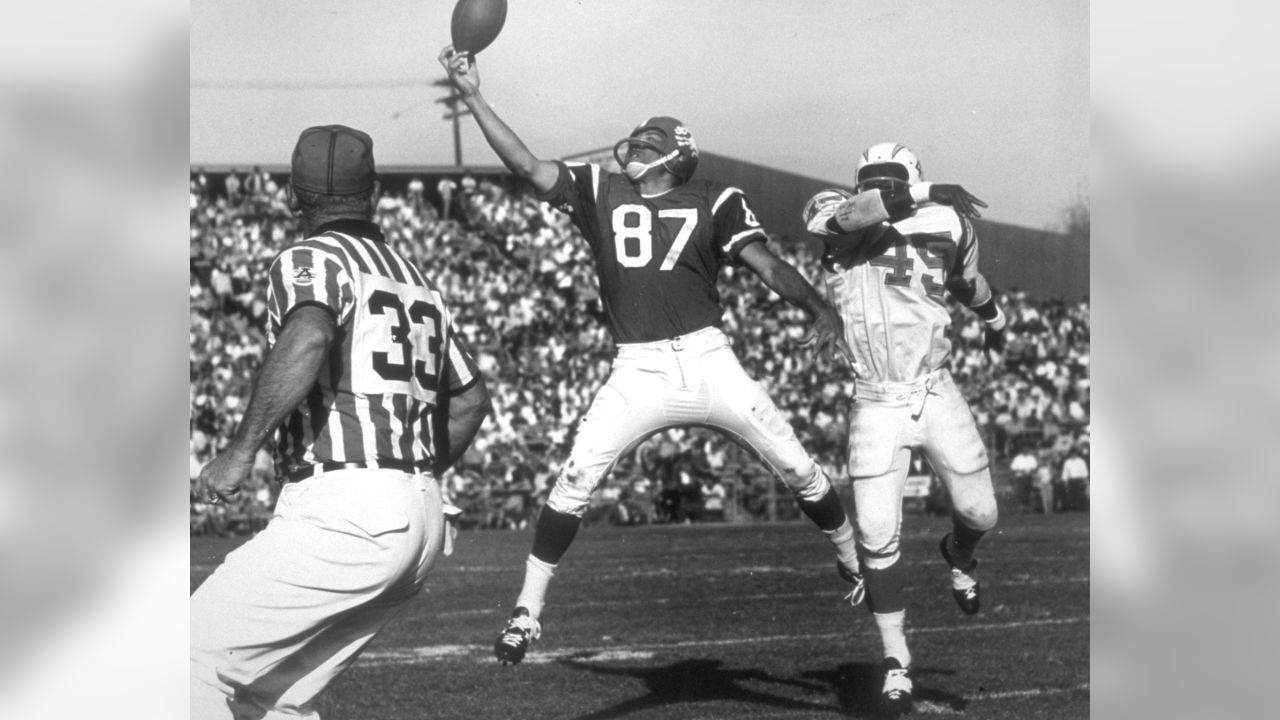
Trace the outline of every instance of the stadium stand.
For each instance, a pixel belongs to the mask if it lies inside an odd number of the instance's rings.
[[[569,433],[608,372],[611,351],[588,253],[565,217],[502,181],[500,176],[464,177],[442,208],[443,199],[419,181],[381,199],[378,218],[390,242],[437,281],[489,380],[496,408],[471,449],[445,479],[446,489],[463,512],[463,526],[479,528],[526,528],[569,448]],[[192,173],[190,191],[190,379],[191,533],[222,535],[255,532],[267,523],[277,489],[269,458],[262,458],[252,486],[229,506],[206,506],[194,494],[194,478],[234,429],[266,348],[265,272],[275,254],[298,234],[297,224],[285,205],[281,177],[268,174],[227,194],[199,168]],[[995,365],[984,358],[978,318],[955,305],[953,373],[968,397],[989,445],[1003,503],[1015,512],[1031,507],[1022,485],[1010,481],[1009,462],[1022,448],[1032,448],[1057,471],[1069,452],[1089,458],[1089,300],[1038,300],[1011,288],[1001,296],[1011,321],[1005,358]],[[794,505],[755,460],[718,433],[684,427],[650,438],[620,463],[597,497],[587,521],[620,523],[781,520],[797,517]],[[802,442],[838,477],[843,469],[843,430],[853,377],[814,361],[795,345],[804,328],[804,314],[730,269],[725,274],[726,328],[745,367],[790,415]],[[773,249],[810,277],[817,277],[817,259],[806,244],[773,240]],[[726,492],[712,512],[703,507],[704,492],[719,480]]]

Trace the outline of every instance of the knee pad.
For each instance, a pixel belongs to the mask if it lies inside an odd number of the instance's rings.
[[[953,514],[961,519],[971,529],[984,532],[994,527],[998,519],[998,508],[992,485],[989,468],[984,468],[976,472],[965,474],[957,474],[952,477],[948,489],[951,497]]]
[[[865,567],[878,570],[887,568],[895,564],[900,559],[899,540],[899,534],[896,528],[887,523],[882,526],[874,524],[864,524],[859,530],[857,545],[861,562]]]
[[[599,482],[600,478],[580,468],[570,459],[557,478],[548,496],[547,505],[558,512],[580,518],[584,516],[589,504],[591,496]]]
[[[810,458],[804,466],[797,468],[782,468],[778,470],[783,481],[799,500],[810,502],[816,502],[824,497],[831,488],[831,484],[827,475],[820,464]]]

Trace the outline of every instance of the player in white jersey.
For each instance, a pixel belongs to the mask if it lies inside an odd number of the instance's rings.
[[[868,605],[880,631],[884,647],[882,703],[891,715],[911,709],[910,655],[905,638],[904,570],[898,561],[903,493],[913,447],[919,449],[945,483],[953,504],[953,531],[941,539],[941,553],[951,569],[953,597],[967,615],[979,612],[979,594],[974,553],[979,538],[996,524],[997,512],[987,453],[969,407],[946,367],[952,349],[947,333],[951,320],[944,292],[975,311],[986,323],[988,348],[999,348],[1005,319],[978,267],[977,239],[970,221],[985,204],[958,186],[923,183],[918,158],[906,147],[892,143],[873,145],[859,159],[855,193],[827,189],[810,200],[803,211],[808,230],[824,242],[823,270],[829,295],[844,320],[847,340],[855,356],[856,388],[849,424],[848,473],[853,484],[858,541]]]
[[[191,718],[318,718],[315,701],[329,683],[351,665],[368,642],[423,586],[429,568],[448,547],[442,497],[436,476],[465,452],[490,408],[489,395],[474,362],[455,336],[447,307],[431,282],[387,245],[372,218],[378,194],[370,137],[361,131],[333,124],[304,130],[293,155],[289,203],[301,216],[305,239],[290,245],[272,262],[268,295],[271,344],[245,415],[227,447],[201,471],[202,492],[211,503],[233,496],[247,478],[257,451],[277,427],[286,480],[269,526],[230,555],[191,597]]]

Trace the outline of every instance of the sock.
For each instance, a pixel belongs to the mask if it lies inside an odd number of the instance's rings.
[[[907,646],[905,635],[905,610],[888,613],[872,613],[881,635],[885,658],[893,657],[897,659],[903,668],[909,668],[911,663],[911,656]]]
[[[854,529],[848,518],[843,505],[834,487],[829,487],[826,493],[817,501],[810,501],[797,497],[797,502],[800,508],[806,515],[829,539],[835,547],[839,562],[850,571],[856,573],[860,572],[855,542]]]
[[[526,562],[526,576],[516,606],[522,606],[528,609],[532,617],[539,618],[544,605],[547,587],[559,562],[572,543],[581,524],[579,517],[556,511],[550,507],[544,506],[538,518],[531,553]]]
[[[868,608],[875,614],[892,614],[905,609],[904,591],[906,574],[905,568],[896,560],[891,564],[882,568],[871,567],[864,563],[863,572],[866,583],[866,600]]]
[[[845,519],[842,525],[834,530],[823,530],[836,549],[838,561],[847,569],[854,573],[861,572],[858,559],[853,526],[849,520]]]
[[[973,554],[980,539],[985,535],[985,531],[974,530],[963,523],[959,518],[953,517],[953,530],[948,550],[952,559],[961,570],[971,569],[973,562]]]
[[[572,543],[581,524],[581,518],[557,511],[548,506],[544,506],[537,520],[531,555],[548,564],[554,566],[558,564]]]
[[[534,619],[539,619],[545,602],[545,597],[548,585],[554,575],[555,565],[544,562],[531,555],[527,558],[525,578],[520,594],[516,601],[516,607],[526,607]]]
[[[838,530],[842,524],[849,522],[843,505],[834,487],[829,487],[826,493],[816,501],[807,500],[797,496],[797,501],[800,508],[809,519],[825,532]]]

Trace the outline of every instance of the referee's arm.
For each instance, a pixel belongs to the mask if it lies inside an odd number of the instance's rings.
[[[308,304],[295,308],[286,318],[276,343],[267,355],[258,377],[246,412],[226,452],[235,452],[252,458],[274,430],[304,399],[316,381],[329,351],[338,336],[333,311],[323,306]]]
[[[452,467],[472,443],[484,420],[492,411],[491,397],[483,378],[479,376],[471,386],[456,395],[441,393],[442,407],[438,408],[438,422],[443,421],[447,427],[436,430],[440,437],[437,441],[435,472],[439,474]],[[448,445],[441,448],[442,441]]]

